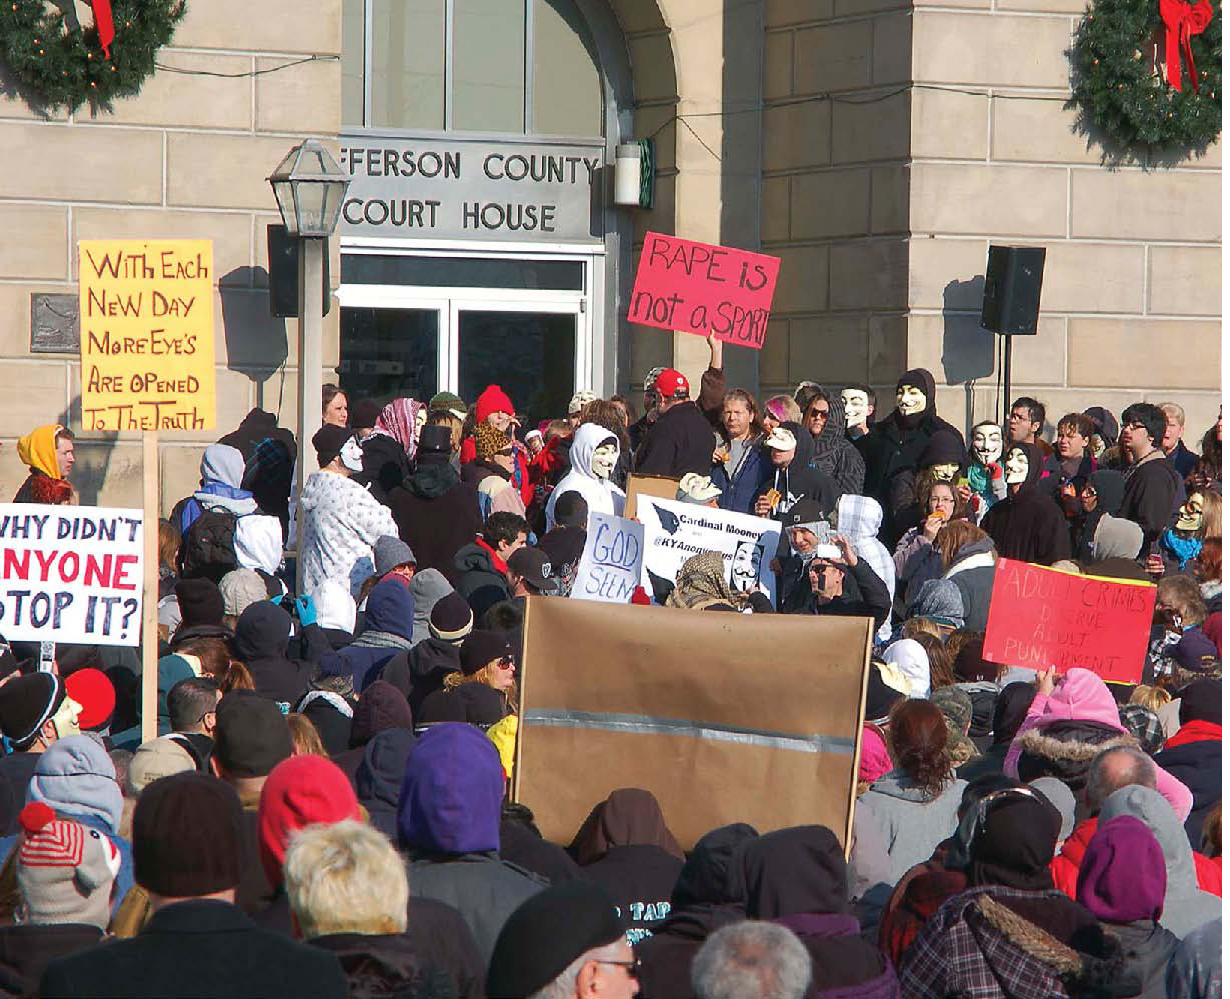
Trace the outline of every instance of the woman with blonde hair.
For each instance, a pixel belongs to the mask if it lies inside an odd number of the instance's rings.
[[[460,654],[461,670],[447,675],[444,680],[444,690],[454,690],[469,683],[481,683],[493,688],[503,695],[506,714],[516,713],[517,708],[516,660],[512,647],[503,633],[487,630],[473,630],[462,644]]]

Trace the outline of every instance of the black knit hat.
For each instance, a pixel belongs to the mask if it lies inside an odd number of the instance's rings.
[[[359,428],[365,428],[374,427],[381,414],[383,407],[373,399],[365,399],[355,402],[349,409],[349,421],[352,427]]]
[[[277,704],[254,691],[234,690],[224,696],[217,704],[214,756],[228,775],[235,777],[266,777],[278,763],[292,755],[293,751],[289,727]]]
[[[1203,721],[1220,725],[1222,720],[1221,680],[1214,678],[1200,678],[1190,683],[1182,690],[1179,708],[1179,724],[1186,724],[1190,721]]]
[[[327,465],[338,456],[346,442],[354,435],[354,431],[350,429],[327,424],[315,433],[312,439],[312,443],[316,450],[318,463],[321,468]]]
[[[816,523],[824,519],[824,515],[820,503],[807,497],[796,502],[787,513],[785,523],[787,527]]]
[[[236,887],[241,879],[244,834],[242,809],[236,792],[222,780],[190,770],[155,780],[144,788],[138,800],[132,822],[134,876],[137,883],[153,894],[176,898],[204,896]]]
[[[205,578],[182,579],[175,584],[174,592],[180,608],[181,616],[180,629],[201,626],[222,626],[224,611],[224,602],[219,588],[212,580]]]
[[[474,619],[472,608],[461,595],[453,591],[447,594],[435,603],[430,613],[429,630],[433,637],[456,644],[470,634],[473,629]]]
[[[416,730],[420,727],[442,722],[467,722],[466,704],[455,691],[437,690],[426,696],[419,706],[416,721]]]
[[[45,722],[55,714],[66,696],[63,683],[59,677],[47,672],[35,672],[14,678],[0,688],[0,733],[9,739],[18,749],[24,749],[32,742]]]
[[[484,630],[474,630],[461,645],[461,672],[467,676],[472,675],[492,661],[506,655],[512,655],[513,651],[505,635],[499,632]]]
[[[556,885],[536,894],[520,905],[507,920],[498,936],[488,970],[486,990],[489,999],[519,999],[532,995],[551,982],[575,960],[587,951],[616,942],[624,935],[624,928],[616,913],[615,903],[603,888],[593,883],[577,880]]]

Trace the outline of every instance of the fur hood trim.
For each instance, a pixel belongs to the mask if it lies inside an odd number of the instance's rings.
[[[1043,729],[1031,729],[1022,734],[1018,741],[1022,755],[1028,754],[1055,762],[1084,763],[1090,762],[1103,750],[1121,746],[1140,748],[1136,738],[1128,734],[1117,733],[1101,742],[1096,743],[1085,741],[1070,741],[1047,735]]]

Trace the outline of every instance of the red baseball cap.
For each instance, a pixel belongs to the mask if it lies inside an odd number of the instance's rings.
[[[68,697],[80,704],[81,710],[78,721],[79,728],[84,731],[99,728],[111,720],[115,710],[116,698],[113,684],[104,672],[92,667],[78,670],[68,675],[63,681]]]
[[[680,372],[674,369],[667,368],[660,373],[654,383],[654,389],[666,398],[687,398],[690,394],[689,384],[685,376]]]

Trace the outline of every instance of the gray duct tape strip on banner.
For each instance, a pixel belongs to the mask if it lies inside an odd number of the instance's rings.
[[[523,717],[523,725],[530,726],[585,728],[632,734],[678,735],[710,740],[801,752],[854,754],[854,739],[821,735],[800,735],[635,714],[602,713],[567,710],[526,710]]]

